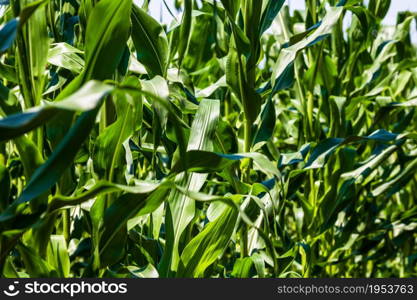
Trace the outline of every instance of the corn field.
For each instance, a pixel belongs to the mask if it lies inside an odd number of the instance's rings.
[[[170,277],[215,278],[362,277],[416,277],[417,270],[417,48],[411,41],[411,28],[416,25],[417,13],[399,12],[396,27],[382,23],[391,5],[391,0],[305,0],[305,10],[290,11],[285,0],[176,0],[172,23],[166,25],[149,14],[149,3],[162,0],[0,0],[0,278],[48,277],[163,278]]]

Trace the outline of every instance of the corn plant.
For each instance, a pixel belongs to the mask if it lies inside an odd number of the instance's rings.
[[[391,5],[391,0],[305,0],[305,10],[291,13],[284,0],[177,0],[174,20],[167,25],[149,15],[149,0],[2,0],[0,6],[0,272],[2,277],[212,277],[216,278],[313,277],[417,277],[417,124],[415,107],[417,103],[417,51],[410,38],[410,31],[417,14],[409,12],[399,13],[395,27],[384,26],[383,20]]]

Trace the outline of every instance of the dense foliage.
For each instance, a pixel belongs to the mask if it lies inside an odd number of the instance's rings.
[[[410,29],[417,14],[399,13],[395,28],[383,25],[382,21],[390,6],[390,0],[306,0],[306,9],[290,14],[284,0],[176,0],[176,8],[180,13],[171,24],[162,24],[148,14],[149,1],[114,0],[0,0],[0,272],[3,277],[399,277],[417,276],[417,124],[415,107],[417,103],[417,51],[410,41]]]

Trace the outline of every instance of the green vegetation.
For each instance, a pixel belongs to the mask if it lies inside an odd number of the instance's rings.
[[[410,41],[410,29],[417,14],[400,13],[395,31],[381,23],[390,5],[390,0],[328,0],[324,1],[306,0],[306,10],[290,14],[284,0],[176,0],[177,10],[184,12],[171,24],[161,24],[148,14],[148,1],[115,0],[0,0],[0,274],[4,277],[397,277],[417,277],[417,113],[417,51]],[[350,26],[344,26],[344,18],[353,18]]]

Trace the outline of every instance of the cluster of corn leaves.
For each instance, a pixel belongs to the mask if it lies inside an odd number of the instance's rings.
[[[284,0],[176,0],[176,8],[183,13],[170,24],[162,24],[148,14],[149,1],[115,0],[0,0],[0,275],[6,277],[380,277],[417,276],[417,147],[416,143],[417,67],[416,48],[410,43],[410,29],[416,16],[408,12],[399,14],[395,28],[388,28],[381,23],[390,6],[390,0],[306,1],[306,9],[290,15]],[[343,20],[352,17],[351,24],[346,28]]]

